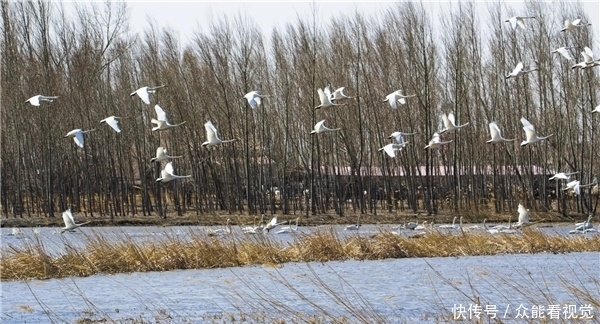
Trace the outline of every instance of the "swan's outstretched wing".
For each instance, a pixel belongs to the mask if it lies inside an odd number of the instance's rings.
[[[164,110],[157,104],[155,105],[155,109],[157,116],[157,120],[159,121],[163,121],[168,122],[167,116]]]
[[[324,127],[323,125],[325,121],[326,120],[322,120],[320,121],[315,124],[313,132],[319,132],[319,130],[320,130]]]
[[[531,141],[536,139],[537,135],[534,127],[529,121],[524,118],[521,118],[521,122],[523,126],[523,128],[526,134],[527,141]]]
[[[594,61],[593,58],[593,53],[589,47],[585,47],[584,50],[584,52],[581,52],[582,56],[584,57],[584,61],[587,63],[591,63]]]
[[[170,175],[174,175],[174,169],[172,165],[172,162],[170,162],[166,164],[164,170],[162,171],[164,171]]]
[[[215,126],[213,125],[211,121],[209,121],[204,124],[206,130],[207,140],[207,141],[212,143],[218,140],[217,130]]]
[[[451,122],[452,126],[456,126],[455,117],[453,113],[449,113],[447,119]]]
[[[492,138],[493,139],[497,139],[501,138],[501,132],[496,122],[494,121],[490,123],[489,124],[490,133]]]
[[[75,225],[74,219],[70,209],[69,209],[62,213],[63,220],[66,228],[69,228]]]
[[[517,75],[519,73],[523,70],[523,63],[521,62],[520,61],[512,72],[511,74],[513,75]]]
[[[106,119],[105,118],[105,122],[117,132],[120,133],[121,131],[118,119],[117,119],[113,116]]]
[[[131,96],[137,94],[145,104],[150,104],[149,94],[147,85],[146,87],[139,88],[139,89],[132,93],[131,92]]]

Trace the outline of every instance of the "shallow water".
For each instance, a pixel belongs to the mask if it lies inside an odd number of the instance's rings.
[[[121,320],[141,317],[152,320],[157,318],[196,322],[222,322],[222,314],[233,314],[239,321],[241,313],[258,324],[269,319],[294,317],[293,311],[325,318],[346,316],[360,323],[356,310],[362,310],[366,320],[380,316],[390,322],[411,322],[417,319],[427,322],[449,321],[462,316],[473,321],[477,304],[485,311],[479,316],[492,315],[494,305],[503,322],[514,320],[520,306],[527,308],[530,316],[532,307],[558,305],[562,308],[573,304],[575,314],[588,314],[585,306],[590,302],[577,296],[567,287],[576,286],[588,291],[592,299],[600,300],[600,253],[570,253],[565,254],[508,255],[467,257],[393,259],[373,261],[352,261],[320,263],[288,263],[279,268],[260,266],[224,269],[209,269],[93,276],[82,278],[2,282],[2,323],[70,322],[84,318]],[[59,253],[67,246],[83,246],[87,236],[96,233],[109,239],[120,240],[126,238],[142,242],[176,237],[184,240],[209,228],[197,227],[85,227],[74,233],[55,234],[53,228],[41,228],[37,235],[27,228],[22,235],[11,236],[11,229],[2,229],[2,249],[39,239],[50,252]],[[358,235],[370,235],[389,230],[390,226],[363,225]],[[573,226],[556,226],[539,228],[550,235],[566,235]],[[269,233],[270,240],[293,241],[294,235]],[[355,231],[345,231],[343,226],[333,226],[333,230],[339,235],[356,235]],[[589,312],[597,323],[600,316],[597,308]],[[310,232],[316,229],[299,227],[300,232]],[[401,235],[411,235],[414,231],[407,231]]]

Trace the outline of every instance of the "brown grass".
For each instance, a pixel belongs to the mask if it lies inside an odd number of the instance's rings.
[[[352,259],[361,260],[414,257],[438,257],[476,255],[490,255],[520,253],[558,253],[600,251],[600,236],[586,237],[582,236],[572,237],[550,236],[531,228],[525,228],[520,235],[491,235],[484,233],[468,233],[448,234],[435,231],[421,237],[408,238],[383,231],[370,237],[360,236],[338,237],[332,229],[315,231],[309,234],[298,234],[293,242],[287,243],[271,240],[268,235],[245,236],[236,234],[226,237],[211,237],[189,231],[189,238],[184,239],[175,235],[169,235],[155,242],[137,243],[125,234],[117,239],[109,239],[95,232],[85,237],[85,247],[77,248],[64,241],[64,252],[54,255],[48,252],[40,240],[23,240],[23,247],[11,246],[3,251],[0,260],[0,271],[3,280],[42,279],[92,275],[152,271],[167,271],[177,269],[189,269],[231,267],[257,264],[276,265],[288,262],[300,262],[342,260]]]

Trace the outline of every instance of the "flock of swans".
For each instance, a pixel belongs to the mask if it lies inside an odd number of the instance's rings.
[[[458,124],[453,113],[448,113],[441,116],[444,128],[432,135],[425,149],[436,149],[453,142],[452,140],[442,141],[441,134],[459,131],[470,123]],[[320,103],[315,109],[319,109],[347,105],[344,101],[358,98],[358,96],[349,96],[344,93],[344,87],[340,87],[332,93],[329,86],[323,89],[319,88],[317,92]],[[393,158],[410,143],[404,140],[404,136],[417,134],[395,131],[388,138],[393,141],[379,149]],[[170,122],[165,111],[158,104],[154,105],[156,117],[151,119],[151,123],[155,125],[151,131],[164,131],[184,125],[185,121],[175,124]],[[553,135],[539,136],[534,127],[524,116],[521,121],[526,137],[521,144],[522,147],[542,141]],[[219,138],[217,128],[210,120],[204,124],[207,139],[201,146],[213,146],[235,141],[235,139],[223,140]],[[383,101],[388,103],[392,109],[399,109],[399,104],[406,105],[408,99],[420,95],[416,94],[405,95],[400,89],[387,95]],[[163,168],[156,182],[168,182],[179,179],[190,178],[191,175],[176,175],[171,160]],[[600,60],[593,59],[593,53],[589,47],[585,47],[581,54],[584,60],[571,67],[585,69],[600,66]],[[150,95],[167,86],[161,85],[153,87],[145,86],[140,88],[131,93],[131,97],[138,96],[144,104],[151,105]],[[488,124],[491,138],[486,143],[512,142],[516,140],[504,138],[497,122],[493,121]],[[262,99],[268,97],[257,91],[252,91],[242,96],[252,109],[256,109],[262,104]],[[66,134],[65,137],[72,137],[78,147],[84,148],[84,135],[95,130],[74,129]],[[34,106],[39,106],[44,102],[51,103],[60,97],[54,96],[36,95],[24,101]],[[506,79],[513,78],[538,70],[538,68],[525,69],[523,63],[519,62],[513,70],[505,76]],[[516,16],[506,20],[514,30],[518,28],[526,29],[526,19],[536,19],[536,17]],[[157,148],[155,157],[149,161],[156,163],[182,157],[167,155],[167,149],[161,146]],[[117,133],[121,132],[120,120],[127,117],[110,116],[99,121],[108,125]],[[578,19],[571,21],[566,19],[562,31],[570,31],[592,25]],[[330,128],[325,125],[325,120],[319,120],[310,135],[338,131],[342,128]],[[63,214],[65,225],[64,231],[71,230],[84,224],[76,224],[71,213],[68,209]],[[259,232],[264,230],[269,231],[279,225],[275,218],[265,225],[248,228],[243,232]],[[581,188],[596,184],[581,185],[579,181],[575,180],[566,184],[563,190],[570,190],[578,196]],[[528,211],[524,217],[526,209],[519,203],[519,222],[513,226],[518,227],[529,222]],[[558,53],[567,60],[573,60],[570,50],[574,48],[565,46],[552,51],[552,53]],[[570,176],[578,172],[566,173],[562,172],[553,176],[548,180],[568,180]],[[410,223],[399,229],[417,229],[419,225]],[[346,230],[357,230],[361,227],[358,223],[346,227]],[[441,228],[448,229],[455,229],[461,226],[455,224],[456,218],[452,224]],[[600,104],[592,112],[600,112]],[[227,227],[218,233],[227,232],[229,221]],[[491,228],[487,231],[492,232],[495,228]],[[291,225],[286,231],[291,231]],[[509,231],[514,228],[509,225]]]

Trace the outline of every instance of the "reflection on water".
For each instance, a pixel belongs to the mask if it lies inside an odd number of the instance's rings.
[[[327,318],[345,316],[358,322],[379,317],[391,322],[420,320],[426,322],[450,321],[457,316],[473,315],[467,309],[482,311],[498,310],[496,316],[504,322],[510,322],[526,308],[530,312],[533,307],[557,305],[574,305],[577,313],[590,302],[568,287],[572,285],[587,291],[593,299],[600,300],[600,284],[598,280],[599,253],[570,253],[563,254],[508,255],[465,257],[392,259],[373,261],[351,261],[320,263],[288,263],[279,268],[257,266],[223,269],[212,269],[106,275],[76,278],[6,282],[2,282],[2,323],[72,322],[82,318],[119,320],[142,317],[153,321],[158,318],[170,319],[176,322],[210,322],[227,314],[246,314],[246,320],[258,323],[271,319],[296,317],[295,312]],[[129,234],[134,240],[164,234],[165,229],[136,228]],[[47,240],[57,245],[62,243],[50,233]],[[170,229],[185,237],[189,229]],[[69,240],[81,239],[82,233],[69,236]],[[598,310],[594,308],[591,314],[598,320]]]

